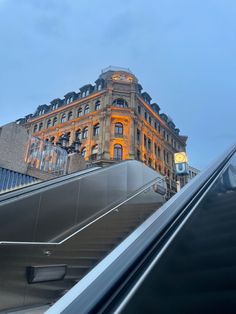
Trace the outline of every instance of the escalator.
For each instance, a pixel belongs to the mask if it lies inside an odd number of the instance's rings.
[[[236,154],[236,146],[230,149],[206,170],[199,175],[176,195],[155,212],[76,285],[46,312],[47,314],[58,313],[158,313],[162,314],[179,313],[219,313],[230,314],[236,312]]]
[[[166,184],[164,178],[148,167],[138,161],[127,161],[105,168],[98,168],[36,184],[1,196],[0,203],[0,312],[9,313],[42,313],[74,286],[92,269],[165,202]]]

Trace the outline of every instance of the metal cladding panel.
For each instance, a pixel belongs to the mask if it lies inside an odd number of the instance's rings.
[[[79,185],[79,181],[74,181],[62,185],[56,186],[45,191],[41,193],[41,199],[38,217],[37,221],[37,225],[35,241],[51,241],[55,237],[64,232],[75,224],[76,212],[76,206],[78,198]]]
[[[114,203],[118,200],[122,200],[127,194],[127,172],[128,164],[126,163],[122,163],[117,167],[112,167],[114,168],[110,170],[108,174],[108,200],[110,204]]]
[[[141,162],[133,161],[128,163],[127,164],[127,192],[131,193],[132,192],[138,189],[142,186],[143,186],[143,168],[142,170],[143,165]],[[150,178],[149,182],[151,180]]]
[[[95,174],[95,176],[91,175],[85,177],[81,183],[80,187],[79,196],[79,200],[77,208],[77,218],[76,220],[78,224],[85,220],[94,215],[102,209],[107,205],[108,195],[108,171],[102,171]],[[105,169],[108,170],[110,169]]]
[[[38,210],[39,208],[40,196],[38,193],[37,195],[25,197],[16,201],[11,201],[1,205],[0,212],[0,241],[34,241],[34,236],[36,223]]]

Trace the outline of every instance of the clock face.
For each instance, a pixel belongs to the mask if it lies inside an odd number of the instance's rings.
[[[185,152],[181,152],[183,153],[176,153],[174,157],[175,159],[175,163],[182,163],[187,162],[187,157]]]
[[[133,81],[133,78],[130,76],[126,74],[118,73],[120,74],[116,73],[118,74],[114,74],[112,77],[112,80],[116,81],[120,81],[131,82]]]

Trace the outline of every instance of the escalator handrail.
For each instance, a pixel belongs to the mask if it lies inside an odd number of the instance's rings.
[[[3,246],[12,245],[44,245],[55,246],[60,245],[64,243],[77,234],[87,228],[101,219],[112,212],[116,211],[117,209],[118,208],[147,190],[155,184],[158,183],[165,182],[165,177],[155,177],[157,178],[153,179],[142,187],[133,193],[132,193],[124,200],[120,202],[114,206],[110,209],[100,215],[93,220],[77,230],[68,236],[57,242],[37,242],[11,241],[1,241],[0,239],[0,245],[5,245]]]
[[[193,198],[195,198],[195,202],[199,201],[201,197],[206,191],[216,180],[225,168],[231,158],[236,152],[236,146],[234,145],[219,158],[206,170],[199,174],[149,218],[129,236],[82,279],[49,309],[45,314],[62,313],[77,313],[79,307],[80,314],[92,312],[109,292],[132,265],[132,264],[151,242],[159,237],[162,231],[176,219],[187,206],[191,203]]]

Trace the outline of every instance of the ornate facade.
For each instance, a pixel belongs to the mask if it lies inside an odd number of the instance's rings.
[[[127,159],[136,159],[142,161],[162,174],[166,176],[169,187],[173,193],[176,189],[176,178],[173,160],[173,153],[180,151],[185,151],[187,136],[181,136],[173,121],[164,113],[160,113],[160,108],[157,103],[152,103],[150,95],[142,90],[137,78],[127,69],[110,67],[102,71],[94,86],[90,84],[81,87],[78,93],[72,92],[66,94],[63,99],[58,98],[51,101],[50,105],[42,105],[38,107],[35,113],[18,120],[17,123],[24,124],[32,135],[52,142],[56,144],[65,133],[69,136],[69,144],[78,139],[81,143],[81,153],[87,161],[99,163],[107,163]]]

